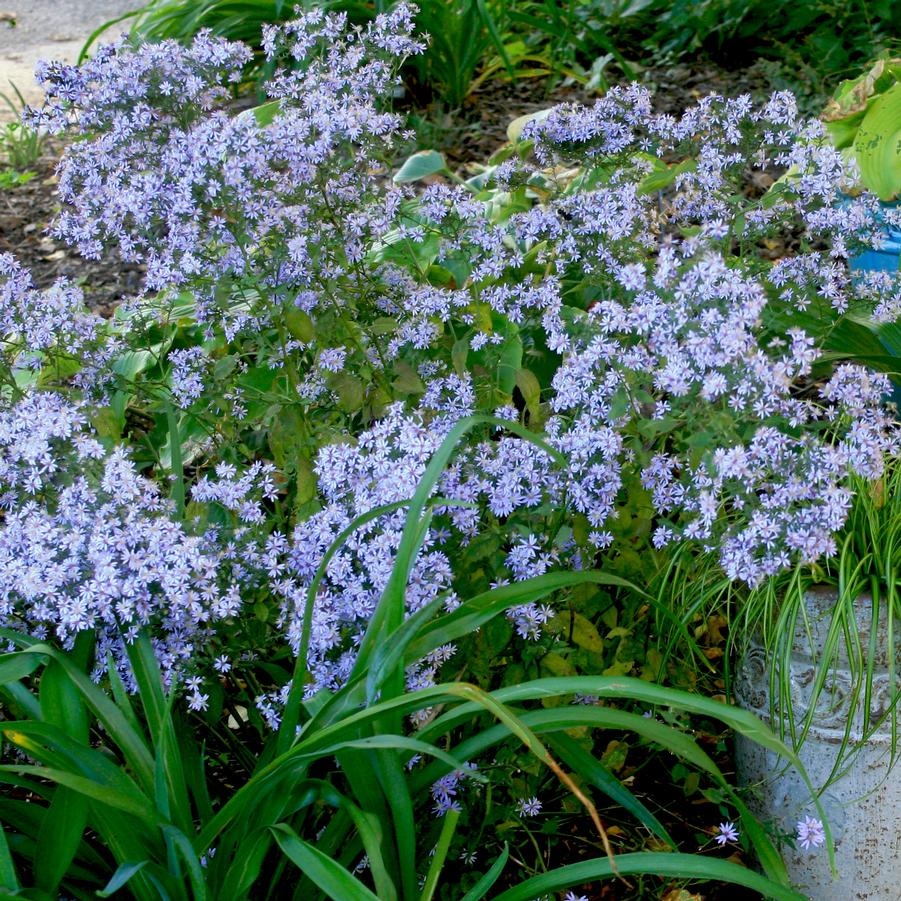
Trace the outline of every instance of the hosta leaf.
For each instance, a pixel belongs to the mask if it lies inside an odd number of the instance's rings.
[[[272,123],[279,112],[281,108],[281,100],[273,100],[255,107],[249,111],[252,114],[258,125],[264,127]]]
[[[444,157],[440,152],[433,150],[425,150],[412,154],[393,177],[394,183],[401,184],[412,182],[443,172],[447,172],[447,165]]]
[[[535,112],[520,116],[511,121],[507,128],[507,138],[511,143],[515,143],[519,141],[523,131],[530,122],[535,122],[539,123],[545,121],[551,113],[552,109],[548,108]]]
[[[884,200],[891,200],[901,192],[901,84],[897,84],[873,101],[861,123],[854,141],[854,150],[860,169],[863,183]]]

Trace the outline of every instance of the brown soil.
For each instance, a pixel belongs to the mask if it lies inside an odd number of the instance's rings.
[[[47,233],[48,226],[60,207],[56,194],[55,168],[58,156],[51,147],[33,169],[35,176],[25,183],[0,190],[0,252],[10,252],[25,266],[31,270],[36,286],[47,287],[59,278],[67,278],[76,282],[84,292],[87,306],[103,315],[109,315],[120,301],[140,291],[142,272],[140,267],[122,262],[116,252],[107,252],[101,260],[85,260],[64,244],[49,237]]]

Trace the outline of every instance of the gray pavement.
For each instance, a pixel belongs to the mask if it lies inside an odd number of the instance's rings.
[[[41,93],[34,79],[34,66],[39,59],[48,58],[74,62],[88,36],[104,22],[144,5],[145,0],[0,0],[0,92],[9,93],[9,80],[13,81],[30,102],[39,102]],[[108,32],[110,39],[127,30],[129,21]],[[10,117],[7,109],[0,109],[0,121],[8,121]]]

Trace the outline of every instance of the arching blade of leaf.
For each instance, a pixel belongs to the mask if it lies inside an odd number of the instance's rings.
[[[285,824],[279,824],[271,829],[283,853],[296,865],[327,895],[335,901],[380,901],[377,896],[339,864],[296,835],[290,827]]]
[[[39,653],[17,652],[0,655],[0,684],[15,682],[33,673],[46,659]]]
[[[4,830],[0,827],[0,889],[10,893],[17,893],[20,887]]]
[[[651,832],[674,848],[678,846],[660,822],[635,795],[631,792],[595,758],[566,734],[561,734],[547,737],[546,742],[569,767],[587,779],[608,797],[629,812]]]
[[[632,583],[618,576],[593,570],[557,571],[495,588],[464,601],[452,612],[425,626],[418,637],[411,642],[406,657],[408,663],[419,659],[436,648],[473,632],[499,614],[512,607],[530,601],[537,601],[560,589],[587,583],[615,586],[638,591]]]
[[[48,779],[72,790],[92,800],[125,812],[152,826],[158,823],[156,812],[152,805],[144,798],[99,784],[93,780],[57,768],[20,765],[2,765],[0,769],[0,773],[12,772],[25,774]]]
[[[51,896],[56,896],[82,841],[82,837],[88,818],[88,801],[84,796],[70,789],[61,787],[57,790],[45,816],[37,839],[34,862],[35,885]]]
[[[805,896],[793,890],[770,880],[756,872],[732,862],[696,854],[649,852],[638,852],[616,855],[617,871],[623,876],[644,874],[674,878],[706,880],[741,885],[758,892],[764,897],[784,901],[805,901]],[[529,879],[495,897],[492,901],[529,901],[547,894],[587,882],[608,878],[614,875],[610,862],[607,858],[597,858],[562,867]]]
[[[148,861],[144,860],[139,862],[133,862],[127,861],[122,863],[117,869],[104,889],[96,891],[97,896],[101,898],[107,898],[112,896],[126,885],[130,879],[143,869],[147,865]]]
[[[30,649],[30,653],[46,655],[60,664],[73,684],[77,688],[87,705],[102,724],[108,734],[125,756],[139,783],[146,790],[152,790],[154,779],[153,759],[142,736],[134,729],[114,702],[83,672],[74,665],[67,655],[46,644],[37,644]]]
[[[464,895],[461,901],[482,901],[485,897],[487,893],[494,885],[500,876],[509,858],[509,849],[507,844],[505,843],[503,850],[487,872],[481,876],[477,883]]]

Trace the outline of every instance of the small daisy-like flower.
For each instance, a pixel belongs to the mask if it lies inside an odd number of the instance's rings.
[[[733,822],[725,822],[719,824],[718,828],[719,832],[715,839],[721,847],[728,843],[737,841],[739,837],[739,833]]]
[[[574,891],[569,891],[563,896],[563,901],[588,901],[587,896],[583,895],[576,895]]]
[[[821,820],[806,815],[804,819],[798,822],[796,827],[798,844],[804,849],[808,850],[821,847],[825,842],[826,838],[825,833],[824,826]]]
[[[477,850],[464,850],[460,855],[459,859],[464,863],[468,865],[476,864],[478,854]]]
[[[521,816],[536,816],[541,812],[542,804],[535,796],[517,800],[517,810]]]

